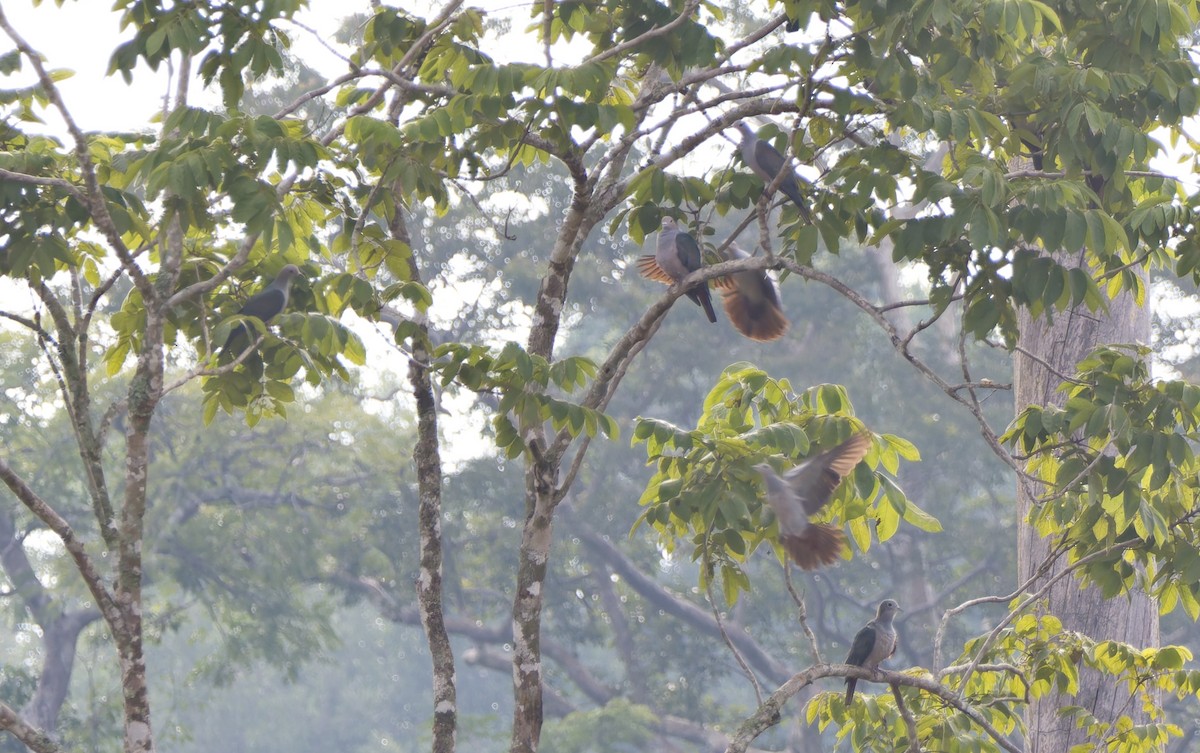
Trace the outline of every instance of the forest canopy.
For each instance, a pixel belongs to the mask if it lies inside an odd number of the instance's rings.
[[[615,751],[630,750],[1186,751],[1195,746],[1200,602],[1195,327],[1184,307],[1200,277],[1193,123],[1200,83],[1192,45],[1200,4],[1171,1],[564,2],[410,7],[373,2],[337,19],[300,0],[164,3],[118,0],[106,76],[156,90],[157,110],[113,129],[69,94],[69,62],[44,53],[16,13],[0,9],[0,494],[0,600],[14,639],[0,643],[0,746],[37,751],[194,749]],[[28,18],[84,18],[83,4],[33,8]]]

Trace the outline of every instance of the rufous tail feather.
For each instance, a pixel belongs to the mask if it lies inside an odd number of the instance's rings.
[[[781,536],[781,543],[798,566],[805,570],[813,570],[832,563],[840,557],[845,538],[841,530],[832,526],[821,524],[810,524],[801,535],[789,536]]]
[[[779,309],[769,305],[752,306],[747,303],[747,299],[735,291],[723,292],[723,304],[728,317],[738,331],[743,335],[753,340],[763,342],[776,340],[785,334],[789,326],[789,322]]]

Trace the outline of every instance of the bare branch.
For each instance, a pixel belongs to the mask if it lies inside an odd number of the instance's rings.
[[[574,531],[586,546],[605,561],[610,568],[632,588],[656,607],[713,636],[719,635],[716,623],[708,611],[673,593],[644,573],[622,552],[575,516],[571,515]],[[772,682],[779,682],[790,674],[787,668],[773,657],[747,633],[739,628],[727,633],[730,639],[755,667]],[[570,505],[561,507],[570,515]]]
[[[9,466],[5,458],[0,458],[0,479],[23,504],[58,536],[75,563],[89,590],[114,632],[118,631],[124,622],[121,612],[106,588],[103,577],[96,569],[82,542],[76,535],[69,523],[28,486],[27,482]]]
[[[762,701],[762,690],[756,676],[730,638],[727,632],[713,593],[711,571],[711,557],[709,549],[709,535],[711,531],[705,535],[704,546],[704,557],[702,566],[706,574],[704,578],[706,598],[721,638],[733,656],[743,673],[749,680],[754,690],[757,703],[761,705]]]
[[[63,749],[48,735],[26,723],[16,711],[0,701],[0,729],[6,730],[31,750],[37,753],[62,753]]]

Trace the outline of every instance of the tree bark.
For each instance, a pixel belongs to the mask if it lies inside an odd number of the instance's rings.
[[[1110,303],[1109,312],[1092,313],[1082,305],[1047,317],[1032,318],[1023,308],[1019,314],[1020,340],[1014,366],[1014,390],[1017,413],[1030,405],[1063,405],[1065,395],[1057,390],[1062,379],[1055,373],[1074,374],[1077,362],[1097,345],[1108,343],[1150,343],[1150,318],[1147,306],[1138,306],[1129,293],[1123,293]],[[1072,578],[1065,578],[1048,592],[1048,608],[1062,620],[1064,630],[1081,632],[1097,640],[1113,639],[1139,648],[1159,645],[1159,615],[1155,604],[1145,592],[1131,592],[1128,598],[1104,599],[1097,588],[1080,589]],[[1026,714],[1028,753],[1060,753],[1087,740],[1086,731],[1078,728],[1071,717],[1059,717],[1058,712],[1063,705],[1079,705],[1102,721],[1111,721],[1126,713],[1136,721],[1147,721],[1136,703],[1130,705],[1128,689],[1089,670],[1081,669],[1078,695],[1072,697],[1050,694],[1033,700]],[[1018,582],[1031,578],[1047,557],[1052,543],[1025,522],[1038,492],[1025,483],[1018,483]],[[1067,566],[1062,557],[1030,588],[1034,589]],[[1059,259],[1064,264],[1079,263],[1081,253],[1076,260]]]
[[[517,592],[512,611],[514,648],[513,653],[514,711],[511,753],[535,753],[538,749],[543,718],[541,641],[540,636],[540,622],[552,534],[556,469],[542,459],[531,457],[526,470],[528,509],[521,542],[517,578]]]
[[[414,462],[417,470],[419,502],[418,521],[420,540],[420,570],[417,582],[418,609],[432,660],[434,709],[431,750],[435,753],[453,753],[456,747],[457,717],[456,673],[453,652],[445,622],[443,607],[443,558],[441,528],[442,506],[442,475],[438,436],[437,405],[428,368],[430,357],[427,346],[429,331],[423,315],[418,317],[420,336],[414,337],[408,375],[417,406],[418,440],[413,450]],[[411,237],[403,218],[403,207],[398,200],[394,206],[390,228],[392,235],[411,247]],[[415,255],[409,255],[409,270],[413,281],[422,282]]]

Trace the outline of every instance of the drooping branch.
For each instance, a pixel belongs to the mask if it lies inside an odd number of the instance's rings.
[[[712,577],[704,577],[706,599],[710,607],[710,613],[722,640],[744,675],[749,681],[754,691],[757,703],[762,704],[762,689],[757,677],[729,635],[713,592]],[[709,534],[706,532],[704,544],[703,567],[708,569],[712,561],[709,546]]]
[[[905,704],[903,697],[898,685],[892,683],[891,688],[896,703],[897,709],[905,724],[906,731],[909,738],[909,744],[908,749],[909,753],[921,753],[922,749],[919,743],[919,733],[915,720]]]
[[[837,292],[867,314],[888,336],[897,352],[922,375],[941,389],[946,395],[969,410],[979,426],[982,435],[994,454],[1015,472],[1024,476],[1024,471],[1000,443],[998,435],[991,427],[980,407],[961,395],[961,390],[947,381],[920,358],[908,347],[896,327],[880,308],[874,305],[861,294],[832,275],[800,264],[791,259],[780,258],[780,263],[794,274],[823,284]]]
[[[711,613],[701,607],[674,594],[641,571],[629,558],[611,543],[574,516],[572,520],[574,532],[589,550],[599,557],[634,590],[657,608],[716,638],[720,638],[720,631]],[[780,662],[773,657],[736,623],[728,633],[729,638],[748,661],[774,683],[782,682],[791,672]]]

